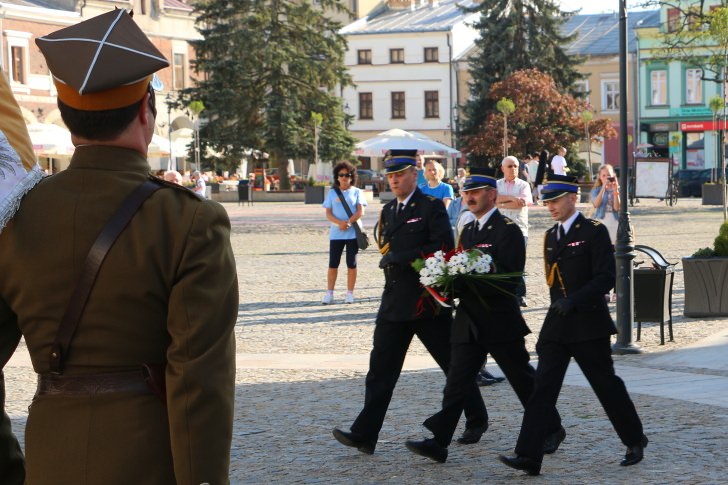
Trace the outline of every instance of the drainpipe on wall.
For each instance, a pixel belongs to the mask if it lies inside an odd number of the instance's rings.
[[[454,139],[453,110],[454,106],[453,101],[453,49],[451,39],[452,32],[450,30],[446,36],[448,48],[449,85],[449,123],[451,135],[451,147],[455,147]],[[449,175],[453,176],[455,172],[454,167],[452,167],[452,173]],[[455,95],[457,96],[457,85],[455,88]],[[457,97],[455,98],[457,103]]]

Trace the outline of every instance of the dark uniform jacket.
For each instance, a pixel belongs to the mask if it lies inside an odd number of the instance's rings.
[[[65,375],[93,374],[138,370],[143,363],[166,364],[167,408],[151,393],[110,393],[94,395],[40,395],[33,400],[27,421],[25,447],[28,484],[172,484],[227,483],[234,402],[235,346],[233,330],[238,310],[238,289],[227,214],[220,204],[203,200],[182,187],[158,189],[142,206],[107,255],[80,320],[65,363]],[[41,182],[25,197],[19,211],[0,236],[0,340],[16,337],[19,328],[24,336],[35,372],[49,373],[49,353],[61,319],[93,241],[127,195],[147,179],[150,168],[145,157],[133,150],[99,146],[78,146],[68,169]]]
[[[538,338],[568,343],[590,340],[615,334],[616,329],[604,297],[615,285],[615,260],[610,238],[606,227],[596,220],[588,219],[579,214],[563,240],[558,242],[556,236],[558,223],[546,232],[544,245],[547,279],[551,280],[550,295],[552,302],[565,297],[570,298],[575,305],[574,311],[564,317],[549,310]]]
[[[390,263],[385,268],[385,286],[377,319],[389,321],[410,321],[425,318],[432,318],[439,309],[436,304],[425,292],[419,281],[419,275],[411,266],[411,262],[442,249],[451,250],[454,244],[453,236],[446,210],[441,200],[424,194],[417,188],[400,215],[396,214],[397,202],[396,198],[385,205],[382,210],[379,229],[380,247],[389,248],[385,256]]]
[[[474,294],[473,289],[465,287],[459,295],[460,301],[453,324],[451,341],[459,343],[473,342],[492,343],[513,341],[531,333],[522,316],[517,298],[514,295],[521,278],[515,278],[510,282],[500,281],[496,283],[511,295],[505,293],[485,283],[478,284],[478,295]],[[483,227],[479,230],[474,229],[477,220],[465,225],[461,234],[461,244],[465,249],[476,248],[492,256],[497,273],[524,272],[526,254],[523,233],[513,221],[503,215],[496,209]]]

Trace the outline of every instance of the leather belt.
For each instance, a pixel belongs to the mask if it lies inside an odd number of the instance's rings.
[[[152,394],[151,390],[145,381],[141,370],[133,371],[93,374],[71,375],[39,374],[38,379],[36,395],[88,395],[114,393],[135,393]]]

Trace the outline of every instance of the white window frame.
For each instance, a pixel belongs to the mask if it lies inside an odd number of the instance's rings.
[[[619,111],[619,97],[620,93],[619,88],[619,79],[606,79],[601,81],[601,97],[602,111],[604,112]]]
[[[187,87],[188,59],[188,48],[186,42],[173,42],[172,49],[172,85],[169,90],[171,91],[175,91],[179,89],[183,89]],[[177,72],[175,60],[176,55],[182,55],[182,88],[177,88]]]
[[[702,79],[701,81],[702,73],[702,69],[698,68],[690,68],[685,70],[685,104],[703,104]]]
[[[9,62],[8,69],[9,80],[12,91],[25,94],[30,94],[30,77],[29,40],[32,36],[32,33],[10,30],[6,30],[3,32],[6,39],[6,44],[7,58]],[[13,47],[17,47],[22,48],[23,62],[22,70],[24,82],[20,83],[14,80],[12,75],[13,69],[13,58],[12,51]]]
[[[582,93],[588,93],[589,91],[589,80],[587,79],[583,79],[574,82],[574,86],[576,91]]]
[[[650,71],[650,106],[662,106],[667,105],[667,69],[655,69]]]

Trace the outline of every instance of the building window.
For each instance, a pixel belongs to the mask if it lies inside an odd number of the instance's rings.
[[[702,104],[703,100],[702,87],[702,70],[698,68],[693,68],[685,70],[685,100],[686,104]]]
[[[667,11],[667,29],[666,29],[668,33],[677,31],[680,27],[680,10],[677,8],[669,8]]]
[[[390,63],[394,64],[403,63],[404,63],[404,49],[402,48],[399,48],[395,49],[390,49]]]
[[[12,81],[19,84],[27,84],[25,73],[25,48],[18,46],[11,46],[11,59]]]
[[[373,119],[373,112],[372,93],[359,93],[359,119]]]
[[[439,91],[425,91],[425,118],[439,118]]]
[[[609,80],[607,81],[602,81],[602,111],[615,111],[619,110],[620,97],[619,88],[619,80]]]
[[[405,118],[405,92],[391,92],[391,117],[394,119],[401,119]]]
[[[424,50],[424,62],[439,62],[439,57],[438,48],[436,47],[425,47]]]
[[[182,53],[173,53],[173,88],[176,90],[183,89],[185,86],[185,55]]]
[[[577,93],[584,94],[588,93],[589,89],[589,85],[588,80],[579,80],[574,82],[574,91]]]
[[[667,105],[667,70],[654,70],[650,72],[650,86],[651,94],[650,99],[653,106]]]
[[[366,49],[362,50],[358,50],[357,53],[357,64],[361,65],[366,64],[372,64],[372,57],[371,50],[369,49]]]

